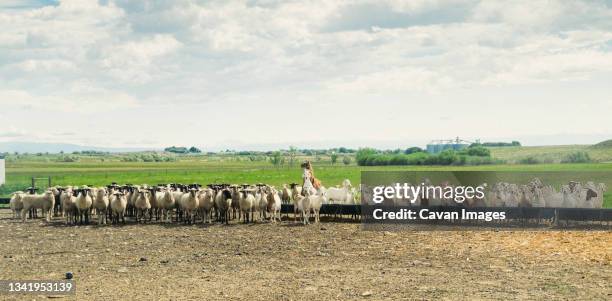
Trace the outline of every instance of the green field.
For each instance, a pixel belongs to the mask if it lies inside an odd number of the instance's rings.
[[[522,160],[530,157],[544,163],[560,163],[564,158],[573,153],[578,152],[586,152],[594,162],[612,162],[612,147],[595,147],[588,145],[561,145],[559,146],[534,146],[512,147],[490,147],[492,158],[500,159],[510,164],[518,163]]]
[[[5,197],[12,192],[30,186],[32,177],[52,177],[52,185],[106,185],[112,182],[139,184],[151,184],[175,182],[180,183],[265,183],[273,185],[281,185],[285,183],[300,182],[301,171],[298,165],[291,166],[275,167],[266,161],[253,161],[230,158],[210,158],[202,156],[185,158],[175,162],[127,162],[91,160],[84,159],[79,162],[64,163],[45,160],[19,160],[7,163],[7,184],[1,188],[0,194]],[[523,172],[558,171],[576,171],[605,172],[607,178],[594,180],[608,183],[608,187],[612,187],[612,163],[564,164],[546,164],[520,165],[516,164],[471,166],[400,166],[366,167],[339,164],[331,165],[328,160],[320,159],[315,165],[316,176],[328,187],[338,185],[345,179],[359,184],[361,171],[379,170],[384,171],[399,170],[422,171],[444,170],[481,171],[519,171]],[[609,191],[605,196],[606,200],[606,207],[612,207],[612,195]],[[37,184],[44,186],[43,181]]]

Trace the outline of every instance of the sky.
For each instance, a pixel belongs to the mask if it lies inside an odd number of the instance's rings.
[[[162,147],[170,145],[195,145],[205,149],[277,149],[293,145],[301,148],[360,147],[402,148],[414,145],[423,146],[431,140],[459,137],[472,141],[520,140],[524,145],[586,144],[612,138],[612,1],[474,1],[470,0],[428,1],[331,1],[278,1],[270,0],[224,1],[62,0],[58,1],[0,0],[0,142],[33,141],[115,147]]]

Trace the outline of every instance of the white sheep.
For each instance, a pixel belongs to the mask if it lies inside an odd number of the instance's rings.
[[[291,196],[294,201],[298,195],[302,195],[302,187],[295,183],[291,183],[290,185],[291,191]]]
[[[138,184],[134,186],[130,187],[130,193],[128,193],[127,198],[127,203],[128,201],[127,207],[127,211],[129,216],[130,215],[135,216],[136,214],[135,200],[139,197],[139,193],[141,188]]]
[[[232,219],[237,217],[240,218],[239,211],[240,213],[240,200],[242,197],[242,193],[240,193],[239,188],[237,185],[232,185],[234,186],[230,186],[232,197],[231,211],[233,215]]]
[[[196,194],[198,190],[195,188],[190,188],[188,193],[184,193],[181,197],[179,204],[185,215],[184,221],[190,223],[195,222],[194,214],[198,208],[198,204],[199,202],[198,198]]]
[[[20,217],[21,211],[23,208],[23,204],[21,200],[22,196],[26,194],[25,193],[21,191],[18,191],[14,192],[10,200],[10,209],[12,210],[14,219],[18,219]]]
[[[289,204],[292,199],[292,190],[286,185],[288,184],[283,184],[283,187],[279,193],[281,198],[281,201],[284,203]]]
[[[172,191],[173,196],[175,200],[176,217],[177,223],[179,219],[179,216],[182,216],[183,213],[181,208],[180,205],[180,201],[185,191],[183,191],[181,187],[175,187],[175,190]]]
[[[240,191],[241,195],[239,198],[239,204],[240,212],[243,218],[243,222],[245,223],[249,223],[249,221],[252,221],[253,212],[253,208],[255,204],[255,197],[252,190],[250,189],[244,189]]]
[[[268,192],[267,195],[267,210],[270,214],[270,221],[276,224],[276,220],[281,221],[281,199],[276,190],[272,187],[270,187]]]
[[[326,193],[324,192],[321,194],[316,194],[307,196],[303,199],[301,208],[304,222],[305,225],[310,223],[309,219],[311,211],[314,215],[315,223],[320,223],[320,209],[323,203],[326,203],[327,201]]]
[[[297,195],[293,200],[294,206],[294,222],[296,222],[298,217],[298,213],[300,214],[300,218],[303,218],[304,214],[304,213],[307,209],[305,202],[307,198],[301,195]]]
[[[167,222],[171,222],[171,213],[175,207],[176,200],[175,195],[171,190],[166,187],[163,187],[160,192],[156,193],[156,200],[157,206],[161,209],[162,221],[165,218]]]
[[[76,195],[77,191],[72,189],[71,187],[67,187],[60,195],[60,201],[62,204],[62,215],[65,219],[65,224],[76,224]]]
[[[578,207],[585,208],[602,208],[603,204],[603,195],[605,191],[605,184],[601,183],[600,182],[597,186],[594,182],[590,181],[584,185],[581,195],[581,200],[582,204]]]
[[[343,186],[340,188],[332,187],[327,189],[327,193],[328,199],[330,203],[347,204],[354,204],[355,199],[354,190],[349,186]]]
[[[110,204],[111,210],[113,214],[113,223],[118,223],[120,219],[125,225],[125,216],[127,205],[127,198],[125,194],[121,192],[116,192],[111,195],[110,200]]]
[[[290,183],[292,197],[294,208],[294,222],[297,221],[298,213],[299,212],[301,212],[299,208],[299,204],[298,200],[301,200],[300,196],[302,196],[301,191],[302,193],[302,189],[298,184],[294,183]]]
[[[221,188],[217,193],[215,197],[215,203],[216,207],[219,212],[219,217],[221,222],[228,224],[229,216],[229,211],[232,205],[232,195],[231,191],[227,188]]]
[[[214,204],[215,200],[214,199],[214,194],[213,190],[208,188],[209,189],[204,189],[198,192],[198,211],[202,218],[202,223],[210,222],[210,218]]]
[[[161,195],[158,194],[159,190],[158,187],[147,187],[146,189],[149,193],[149,199],[151,208],[149,210],[149,214],[151,218],[155,215],[156,220],[159,220],[159,214],[160,208],[157,201],[158,199]]]
[[[581,203],[581,196],[582,188],[580,184],[576,184],[563,185],[561,188],[561,193],[563,193],[563,203],[562,207],[567,208],[577,208]]]
[[[550,186],[551,185],[547,185],[541,188],[542,197],[545,201],[545,206],[549,208],[558,208],[563,207],[564,197],[563,192],[557,192],[554,187]]]
[[[79,221],[82,225],[84,221],[86,225],[89,222],[89,218],[91,214],[91,210],[93,202],[93,198],[92,197],[90,188],[85,187],[85,188],[78,189],[78,194],[75,201],[75,205],[77,210]]]
[[[96,188],[93,200],[92,207],[95,208],[98,216],[98,225],[107,223],[107,216],[109,204],[109,198],[107,192],[105,188]]]
[[[53,192],[55,199],[54,209],[53,212],[54,216],[58,216],[61,214],[62,210],[60,197],[62,192],[65,190],[63,187],[57,186],[56,186],[48,188]]]
[[[264,221],[267,217],[266,218],[266,213],[268,209],[268,195],[269,195],[266,190],[268,188],[264,186],[260,186],[257,193],[256,194],[256,211],[259,212],[259,219]]]
[[[141,218],[146,222],[146,214],[149,214],[149,220],[151,220],[151,215],[150,211],[151,207],[151,195],[149,191],[145,189],[140,189],[137,194],[136,200],[134,202],[134,206],[136,210],[136,222],[139,222]]]
[[[46,214],[46,221],[50,221],[55,202],[55,199],[52,191],[48,189],[45,193],[41,194],[22,194],[21,200],[23,207],[21,213],[22,221],[25,222],[26,220],[27,212],[31,209],[37,210],[38,209],[42,209],[43,218]]]

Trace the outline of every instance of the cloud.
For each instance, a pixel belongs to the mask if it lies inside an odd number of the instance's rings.
[[[18,128],[13,125],[11,125],[7,127],[9,128],[4,129],[0,129],[0,139],[5,140],[3,139],[10,138],[8,139],[15,138],[22,138],[27,136],[27,132],[25,130],[21,129]]]
[[[85,83],[80,83],[67,88],[67,90],[57,94],[33,94],[25,90],[0,90],[0,105],[5,107],[23,110],[42,110],[52,112],[74,112],[92,114],[100,112],[132,108],[140,106],[138,100],[124,93],[105,90]]]
[[[157,58],[162,57],[178,49],[182,45],[172,35],[156,35],[136,41],[131,41],[103,48],[98,59],[98,64],[99,68],[106,71],[109,75],[122,81],[131,81],[141,83],[149,81],[153,75],[159,73],[161,68],[154,64],[158,63]]]
[[[470,8],[474,1],[408,1],[404,2],[398,1],[359,1],[345,4],[338,8],[331,16],[323,27],[324,31],[370,30],[378,28],[403,28],[413,26],[423,26],[441,24],[462,22],[469,16]]]
[[[167,126],[168,133],[183,132],[185,127],[217,126],[221,118],[210,112],[229,111],[242,108],[281,117],[258,123],[259,128],[278,129],[278,119],[290,124],[280,129],[279,135],[294,131],[290,116],[297,107],[321,115],[340,110],[350,116],[370,113],[363,107],[384,101],[442,98],[458,102],[467,101],[481,107],[492,99],[503,98],[505,94],[487,95],[493,89],[513,89],[519,85],[528,92],[543,88],[559,92],[568,84],[582,92],[581,101],[591,104],[609,100],[605,82],[612,80],[612,9],[606,1],[488,1],[466,0],[444,1],[272,1],[207,1],[63,0],[56,3],[28,1],[25,6],[11,0],[0,13],[0,102],[12,112],[39,113],[42,117],[47,112],[141,112],[149,118],[157,114],[207,111],[199,116],[191,116],[194,126],[172,124]],[[225,128],[234,135],[243,135],[239,128],[252,128],[246,115]],[[334,140],[338,134],[328,130],[334,124],[320,121],[316,133],[326,133],[321,139]],[[135,117],[142,131],[157,126]],[[460,99],[461,91],[478,91],[478,97]],[[107,124],[89,121],[92,131],[107,128]],[[206,137],[221,142],[225,137],[217,131]],[[580,123],[581,131],[595,130],[591,123]],[[569,93],[554,92],[549,99],[560,99]],[[475,126],[466,122],[463,130],[473,130]],[[458,114],[471,115],[462,108],[457,108]],[[552,121],[546,130],[557,130]],[[360,128],[373,136],[376,131]],[[129,127],[127,121],[116,128]],[[433,113],[429,118],[440,119]],[[240,137],[243,142],[252,138]]]

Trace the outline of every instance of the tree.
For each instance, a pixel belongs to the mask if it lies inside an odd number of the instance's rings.
[[[337,161],[338,155],[334,152],[333,152],[330,157],[331,159],[331,161],[332,165],[336,163]]]
[[[368,158],[373,156],[373,155],[377,154],[377,150],[376,150],[372,148],[362,148],[357,151],[356,158],[358,165],[366,165],[366,162]]]
[[[294,162],[297,155],[297,148],[294,146],[290,146],[288,151],[289,159],[289,165],[292,166],[294,165]]]
[[[471,156],[475,156],[488,157],[490,156],[490,150],[487,148],[480,146],[476,146],[474,147],[469,147],[467,150],[467,154]]]
[[[192,153],[201,153],[202,151],[194,146],[193,145],[190,149],[189,147],[189,152]]]
[[[345,156],[344,155],[343,160],[344,165],[349,165],[351,162],[351,158],[347,156]]]
[[[279,167],[283,163],[284,159],[282,156],[280,151],[275,151],[277,152],[273,152],[272,156],[270,158],[270,162],[275,166]]]
[[[189,150],[185,147],[179,147],[173,146],[171,147],[166,148],[163,150],[167,152],[178,153],[182,153],[184,154],[189,152]]]
[[[404,150],[404,154],[410,154],[420,152],[424,152],[424,150],[419,147],[411,147]]]

